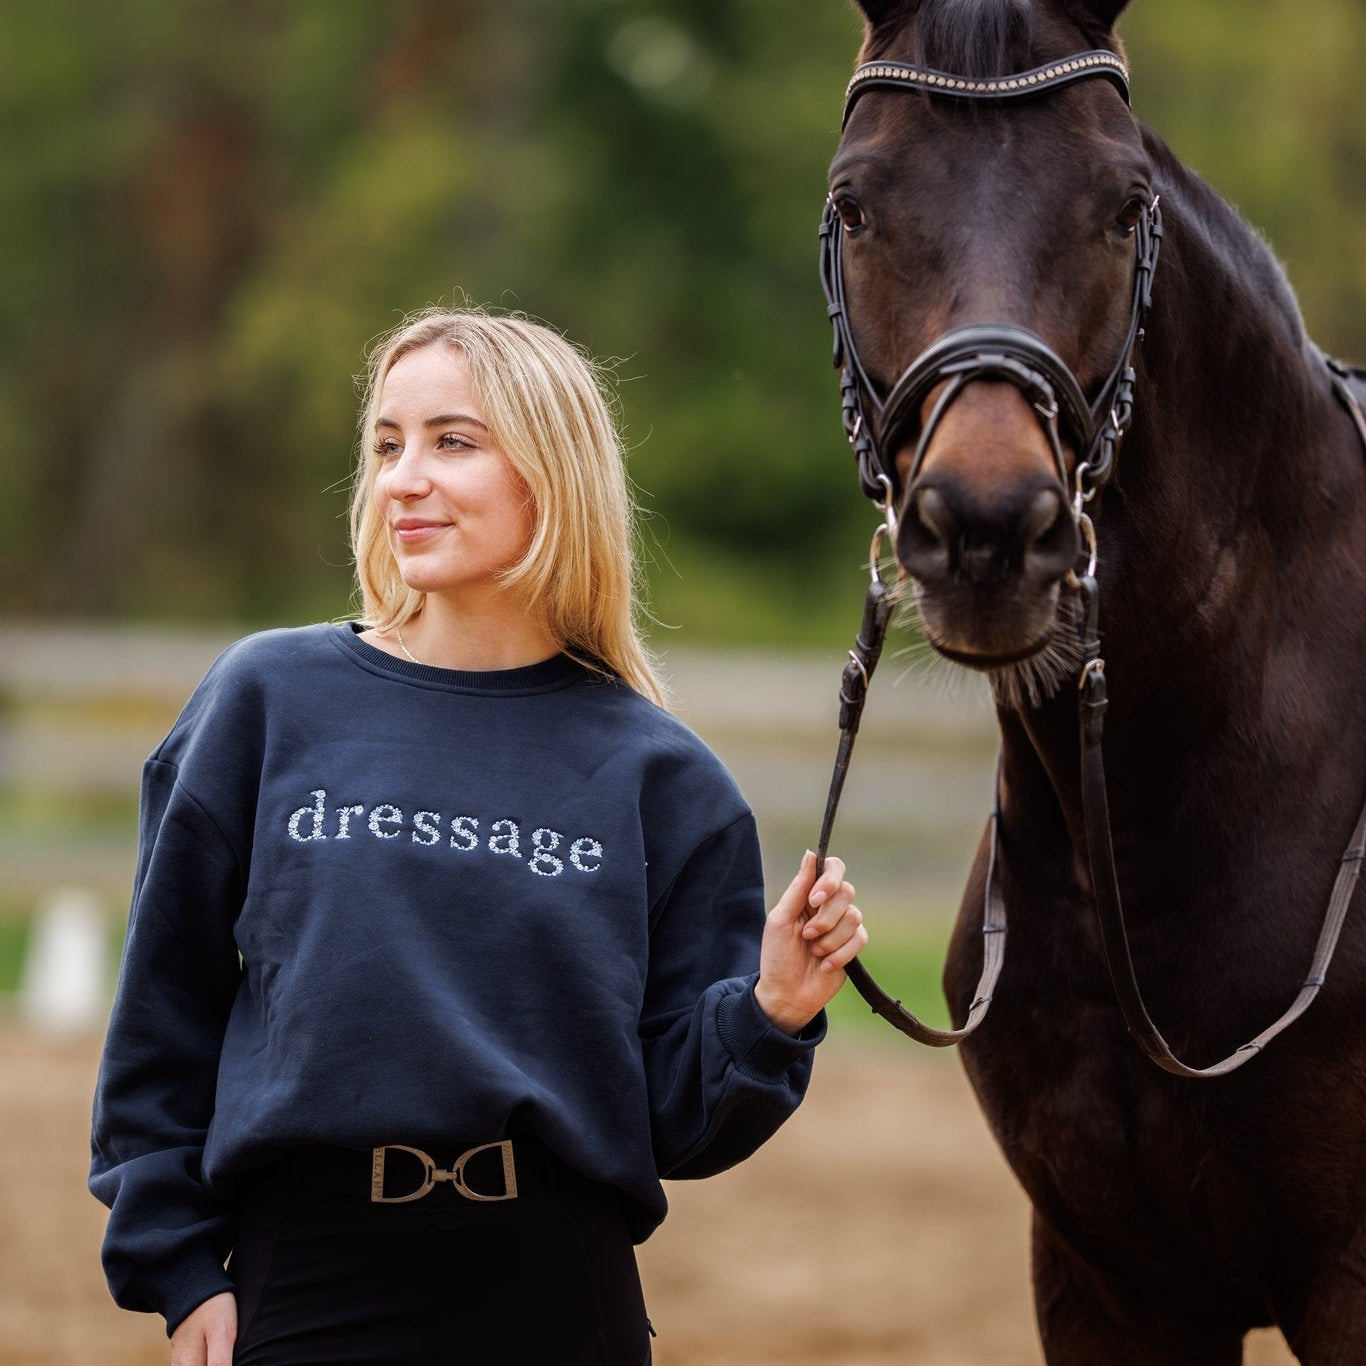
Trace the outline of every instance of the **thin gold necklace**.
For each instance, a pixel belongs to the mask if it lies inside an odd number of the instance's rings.
[[[408,648],[405,643],[400,628],[395,627],[395,632],[397,640],[405,656],[412,662],[420,666],[424,667]]]

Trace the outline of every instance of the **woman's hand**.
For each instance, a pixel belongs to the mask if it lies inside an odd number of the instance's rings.
[[[177,1327],[171,1337],[171,1366],[231,1366],[237,1327],[237,1308],[235,1296],[229,1291],[211,1297],[193,1310]]]
[[[761,1008],[776,1028],[794,1035],[807,1025],[840,989],[845,980],[844,967],[867,945],[868,935],[857,907],[853,903],[854,887],[844,879],[845,867],[839,858],[828,857],[820,877],[816,877],[816,856],[809,851],[803,858],[800,870],[768,917],[762,940],[759,979],[754,992]]]

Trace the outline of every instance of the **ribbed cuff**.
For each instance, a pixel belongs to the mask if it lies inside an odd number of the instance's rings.
[[[757,1079],[778,1081],[792,1064],[808,1056],[827,1034],[826,1012],[821,1012],[796,1036],[788,1035],[773,1025],[757,1002],[754,991],[755,978],[735,984],[738,989],[728,992],[717,1005],[717,1025],[720,1038],[739,1070]]]
[[[186,1317],[207,1300],[221,1293],[235,1291],[234,1284],[221,1264],[201,1264],[197,1261],[192,1265],[172,1273],[161,1267],[150,1267],[137,1277],[133,1287],[139,1300],[150,1306],[155,1305],[165,1318],[168,1338]]]

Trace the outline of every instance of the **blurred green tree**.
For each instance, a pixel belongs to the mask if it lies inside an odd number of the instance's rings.
[[[462,297],[543,316],[617,366],[659,617],[687,628],[665,638],[842,644],[855,619],[870,515],[857,494],[842,439],[815,263],[815,227],[860,23],[844,0],[234,0],[0,1],[0,116],[9,152],[0,163],[0,208],[8,267],[0,318],[0,612],[280,622],[341,613],[350,588],[343,520],[363,344],[412,307]],[[1366,355],[1366,132],[1359,75],[1366,21],[1356,0],[1264,0],[1253,20],[1238,0],[1140,0],[1124,18],[1139,111],[1264,230],[1287,261],[1316,335],[1332,350]]]

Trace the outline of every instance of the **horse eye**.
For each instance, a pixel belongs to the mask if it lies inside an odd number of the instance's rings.
[[[1131,235],[1148,207],[1148,200],[1142,196],[1134,195],[1127,201],[1116,220],[1118,227],[1124,235]]]
[[[833,204],[836,213],[845,231],[852,232],[864,226],[866,221],[863,211],[857,201],[848,195],[842,195],[834,199]]]

